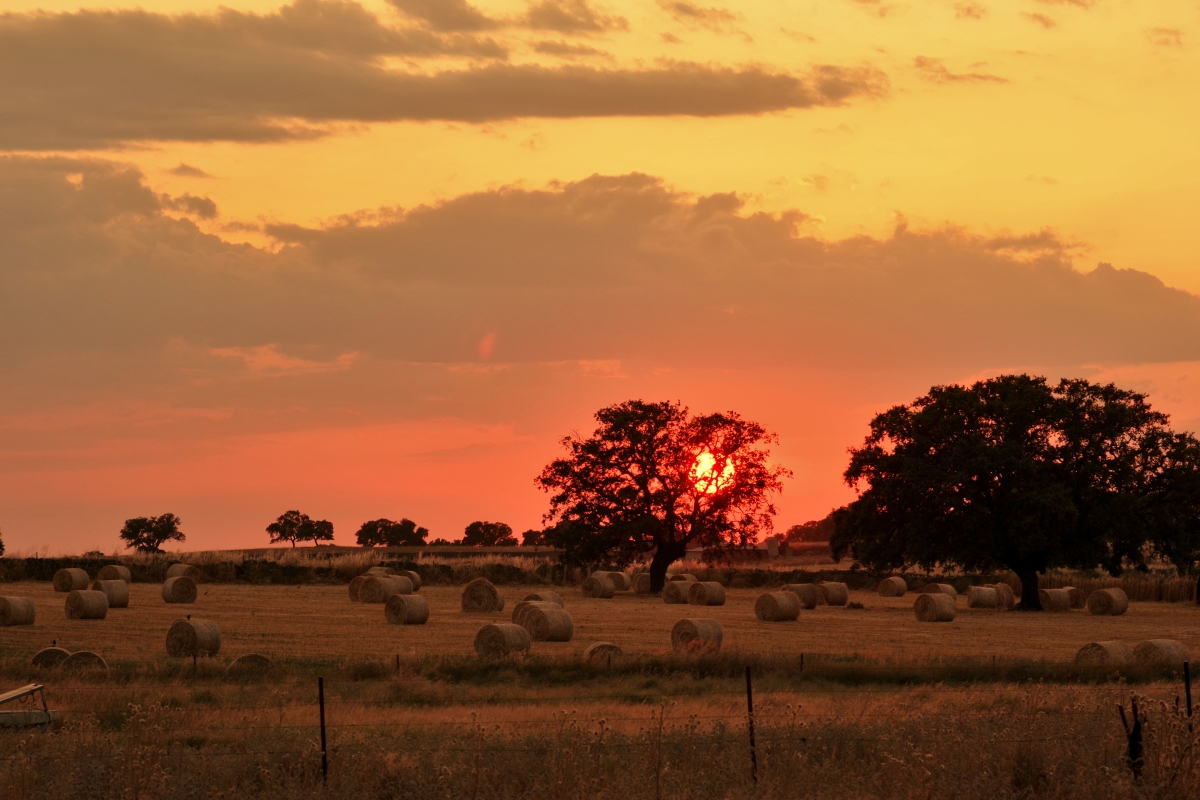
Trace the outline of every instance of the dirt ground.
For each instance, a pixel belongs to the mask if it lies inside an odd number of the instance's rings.
[[[660,598],[621,593],[609,600],[583,598],[578,588],[557,587],[574,622],[574,639],[569,643],[534,643],[533,652],[548,655],[578,653],[595,641],[613,641],[632,654],[668,651],[671,626],[684,617],[717,619],[724,628],[724,651],[765,654],[826,654],[914,662],[960,656],[989,656],[1069,661],[1086,642],[1119,639],[1133,645],[1145,639],[1166,638],[1181,640],[1193,654],[1200,654],[1200,607],[1191,604],[1133,603],[1122,617],[1093,617],[1085,611],[1033,614],[968,609],[960,596],[956,620],[945,624],[917,623],[912,611],[915,594],[887,599],[866,591],[851,592],[851,600],[864,604],[864,610],[822,606],[802,613],[798,622],[764,624],[755,618],[752,607],[761,590],[728,589],[726,605],[715,607],[667,605]],[[174,620],[188,615],[217,622],[222,636],[222,659],[254,651],[276,658],[380,657],[471,653],[475,631],[488,622],[509,621],[512,605],[539,587],[502,586],[506,611],[492,614],[463,613],[459,606],[460,586],[424,586],[419,592],[430,602],[430,621],[424,626],[387,625],[381,605],[351,603],[346,586],[263,586],[204,584],[194,605],[168,605],[161,600],[160,585],[133,583],[129,609],[111,609],[103,621],[66,620],[63,594],[56,594],[49,582],[0,583],[0,594],[33,598],[38,620],[33,626],[0,629],[0,657],[27,657],[54,641],[71,650],[92,650],[111,661],[142,661],[165,656],[165,633]]]

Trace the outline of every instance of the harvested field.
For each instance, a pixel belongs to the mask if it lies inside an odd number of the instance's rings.
[[[825,606],[802,610],[797,621],[785,627],[756,620],[753,608],[760,589],[727,589],[726,605],[705,607],[702,615],[719,621],[725,631],[723,653],[778,654],[820,653],[908,662],[982,655],[1072,663],[1079,648],[1088,642],[1122,640],[1132,644],[1149,639],[1174,639],[1200,654],[1200,606],[1133,602],[1122,617],[1095,616],[1083,610],[1057,614],[1032,614],[968,608],[960,597],[955,621],[934,626],[919,624],[912,614],[913,597],[884,598],[872,591],[850,591],[850,600],[865,605],[862,610]],[[486,618],[461,612],[461,586],[426,586],[419,593],[429,602],[430,616],[426,626],[388,626],[378,606],[347,603],[344,585],[294,587],[206,584],[185,612],[220,625],[223,657],[256,651],[274,659],[390,658],[394,656],[459,655],[472,653],[475,633]],[[131,584],[130,608],[101,621],[66,620],[62,596],[47,582],[23,582],[4,585],[5,593],[30,598],[36,607],[36,624],[6,629],[0,641],[0,658],[27,659],[54,640],[67,650],[94,650],[112,662],[158,660],[167,628],[184,613],[180,606],[162,603],[159,585]],[[629,654],[668,653],[672,625],[691,614],[693,607],[664,604],[660,597],[622,593],[604,601],[567,593],[563,602],[575,625],[574,638],[570,643],[534,642],[533,653],[547,656],[580,653],[593,641],[612,641]],[[522,597],[545,588],[504,586],[506,596]]]

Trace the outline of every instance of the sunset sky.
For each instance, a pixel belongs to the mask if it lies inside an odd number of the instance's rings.
[[[778,528],[820,517],[854,497],[840,476],[871,415],[940,385],[1011,371],[1103,380],[1146,392],[1179,430],[1200,430],[1200,7],[1198,0],[870,0],[687,2],[390,0],[79,5],[78,0],[0,0],[0,530],[10,553],[113,552],[125,518],[172,512],[182,517],[187,549],[266,546],[265,526],[288,508],[331,520],[342,545],[365,519],[408,517],[451,540],[476,518],[538,528],[548,503],[532,482],[570,431],[591,431],[594,410],[625,399],[679,400],[696,412],[735,410],[780,434],[774,457],[794,472],[779,500]]]

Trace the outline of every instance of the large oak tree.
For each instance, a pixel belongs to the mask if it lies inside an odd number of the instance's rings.
[[[770,462],[768,445],[777,440],[760,425],[732,413],[693,416],[680,403],[632,401],[610,406],[596,412],[597,429],[587,438],[574,433],[561,441],[568,454],[550,463],[536,481],[552,498],[546,521],[554,523],[545,540],[564,548],[567,560],[580,563],[605,559],[621,565],[653,552],[650,569],[652,591],[661,591],[669,564],[684,556],[689,545],[698,545],[711,552],[747,547],[761,534],[770,534],[775,509],[770,500],[791,472]]]
[[[877,569],[949,566],[975,570],[1010,568],[1022,580],[1021,608],[1040,609],[1037,575],[1053,568],[1106,569],[1116,576],[1124,567],[1146,568],[1149,557],[1166,557],[1185,573],[1195,568],[1200,550],[1200,444],[1190,435],[1170,431],[1167,416],[1153,410],[1142,394],[1082,380],[1064,380],[1052,387],[1041,376],[1005,375],[966,386],[938,386],[909,405],[897,406],[875,417],[862,447],[854,450],[844,479],[860,493],[858,499],[836,513],[832,545],[836,559],[850,552],[858,562]]]

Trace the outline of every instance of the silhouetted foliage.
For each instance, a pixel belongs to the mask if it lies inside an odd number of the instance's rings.
[[[173,514],[168,513],[158,516],[127,519],[119,535],[128,548],[133,548],[138,552],[156,553],[161,552],[162,545],[169,541],[185,541],[187,537],[180,531],[181,519]]]
[[[3,556],[5,549],[2,536],[2,530],[0,530],[0,556]]]
[[[567,562],[584,563],[603,560],[622,565],[653,551],[650,572],[653,592],[662,589],[668,565],[685,555],[688,545],[696,544],[717,555],[750,545],[759,534],[770,534],[775,510],[768,497],[782,489],[781,480],[791,474],[784,467],[768,464],[768,445],[778,440],[761,426],[732,413],[692,416],[680,403],[629,401],[596,412],[597,427],[590,437],[568,436],[562,442],[569,455],[546,466],[536,483],[551,495],[551,508],[545,519],[556,524],[546,531],[546,542],[564,548]]]
[[[789,527],[785,533],[784,539],[789,542],[827,542],[831,539],[835,526],[833,513],[820,520],[814,520]]]
[[[452,546],[457,543],[455,543],[440,537],[430,542],[429,541],[429,546]]]
[[[356,535],[357,543],[362,546],[379,546],[388,547],[411,546],[423,546],[429,533],[426,528],[417,526],[415,522],[406,518],[396,522],[383,518],[363,523]]]
[[[465,529],[460,544],[466,546],[516,546],[517,541],[510,526],[504,523],[481,521],[476,521],[469,524]]]
[[[836,559],[850,552],[858,562],[880,570],[951,565],[969,570],[1012,569],[1023,580],[1022,608],[1039,609],[1037,574],[1056,567],[1088,569],[1101,565],[1115,576],[1125,565],[1145,570],[1148,556],[1161,555],[1185,572],[1195,568],[1200,550],[1200,443],[1190,435],[1171,432],[1166,416],[1151,409],[1144,395],[1082,380],[1064,380],[1052,388],[1043,377],[1005,375],[971,385],[937,387],[908,406],[897,406],[875,417],[864,445],[853,452],[844,479],[860,492],[857,500],[835,513],[836,529],[831,543]]]
[[[522,533],[522,537],[521,542],[522,546],[531,546],[546,545],[546,540],[545,531],[537,529],[529,529]]]
[[[315,544],[321,541],[332,541],[334,534],[334,529],[331,522],[323,520],[313,520],[306,515],[296,510],[289,510],[283,514],[273,523],[267,526],[266,530],[270,535],[270,544],[288,540],[294,548],[298,542],[311,541]]]

